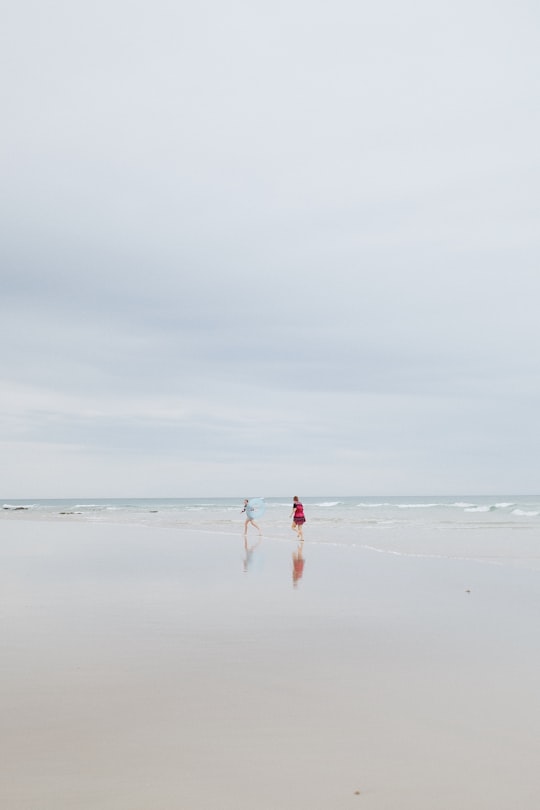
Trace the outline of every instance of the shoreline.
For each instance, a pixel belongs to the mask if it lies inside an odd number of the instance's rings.
[[[462,526],[458,525],[443,526],[427,522],[419,524],[357,523],[346,519],[338,523],[315,517],[306,522],[305,536],[306,548],[320,545],[351,548],[366,552],[415,559],[452,560],[540,572],[540,555],[538,545],[538,527],[534,521],[521,524],[489,523]],[[28,509],[21,511],[10,509],[0,513],[0,525],[35,524],[66,526],[99,526],[119,529],[120,533],[127,529],[171,532],[178,536],[220,537],[225,542],[232,542],[243,534],[244,517],[238,509],[229,509],[233,514],[227,517],[208,515],[201,509],[194,518],[187,520],[150,510],[145,514],[122,511],[105,511],[90,515],[83,512],[45,512]],[[288,545],[296,541],[287,519],[266,516],[260,525],[266,542]],[[253,528],[248,534],[250,541],[255,537]]]

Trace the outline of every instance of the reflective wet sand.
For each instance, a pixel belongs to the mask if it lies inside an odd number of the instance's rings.
[[[540,582],[538,572],[465,560],[400,557],[346,546],[337,547],[253,538],[239,538],[136,527],[11,521],[4,524],[0,546],[0,602],[2,666],[0,670],[1,747],[0,804],[10,810],[172,810],[335,809],[363,807],[379,810],[477,810],[537,807],[540,796],[538,769],[540,710],[538,695]]]

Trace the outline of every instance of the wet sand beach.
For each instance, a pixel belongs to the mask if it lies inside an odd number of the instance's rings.
[[[354,547],[304,544],[301,567],[295,538],[288,542],[250,537],[247,552],[241,537],[172,529],[12,520],[3,522],[0,549],[1,651],[0,698],[2,718],[0,804],[10,810],[209,810],[273,810],[370,808],[374,810],[498,810],[535,808],[540,800],[540,702],[538,697],[540,581],[538,571],[468,560],[403,557]]]

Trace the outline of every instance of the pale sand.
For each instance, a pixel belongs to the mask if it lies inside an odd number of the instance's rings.
[[[42,523],[12,520],[1,523],[0,558],[1,673],[0,677],[1,743],[0,807],[10,810],[262,810],[369,808],[373,810],[536,810],[540,801],[540,753],[539,646],[540,578],[536,572],[470,562],[398,557],[355,549],[305,544],[305,571],[297,589],[292,588],[292,552],[297,544],[265,540],[253,554],[248,574],[243,572],[242,538],[100,525]]]

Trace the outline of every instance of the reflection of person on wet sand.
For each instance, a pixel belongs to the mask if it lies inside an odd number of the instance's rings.
[[[259,536],[263,536],[259,526],[255,522],[253,518],[249,516],[249,514],[247,511],[248,503],[249,503],[248,499],[244,499],[244,506],[242,512],[246,512],[246,518],[244,528],[244,537],[247,537],[248,526],[250,523],[259,531]]]
[[[247,535],[244,535],[244,543],[245,555],[243,563],[244,572],[247,573],[251,562],[253,554],[255,550],[261,543],[261,539],[258,539],[255,543],[250,546],[248,543]]]
[[[298,546],[297,550],[293,553],[292,557],[293,565],[293,586],[296,587],[303,574],[304,567],[303,548],[303,543],[301,542]]]

